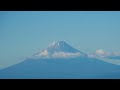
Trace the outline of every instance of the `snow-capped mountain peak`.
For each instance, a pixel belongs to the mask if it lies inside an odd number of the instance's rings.
[[[55,52],[62,52],[60,51],[65,52],[72,52],[70,53],[80,52],[76,49],[75,49],[71,46],[66,43],[67,42],[61,41],[57,41],[59,42],[54,42],[52,45],[47,48],[48,51],[52,53]]]
[[[60,58],[60,57],[64,58],[69,57],[74,57],[85,56],[87,55],[82,52],[74,48],[66,43],[67,42],[61,41],[57,41],[53,42],[51,45],[47,46],[49,47],[39,52],[32,56],[35,58],[47,57],[52,58]]]

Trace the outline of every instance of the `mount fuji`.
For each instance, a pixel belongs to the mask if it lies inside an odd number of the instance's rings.
[[[45,49],[35,54],[28,58],[27,58],[22,62],[6,68],[0,70],[0,78],[3,79],[116,79],[120,78],[120,67],[119,65],[115,65],[98,59],[88,57],[88,55],[74,48],[63,41],[58,41],[60,42],[55,42],[49,46]]]
[[[29,58],[67,58],[78,57],[81,56],[79,57],[84,57],[88,55],[74,48],[66,43],[67,42],[61,41],[57,41],[59,42],[54,42],[50,45],[49,46],[49,47],[35,54],[31,57]]]

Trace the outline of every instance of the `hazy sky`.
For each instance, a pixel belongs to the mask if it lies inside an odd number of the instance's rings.
[[[0,67],[5,67],[21,61],[19,58],[29,56],[45,48],[51,43],[54,41],[66,41],[67,43],[80,50],[87,53],[89,52],[93,52],[98,49],[101,49],[113,51],[120,51],[120,11],[0,11]]]

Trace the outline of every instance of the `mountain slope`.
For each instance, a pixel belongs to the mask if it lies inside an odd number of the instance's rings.
[[[8,79],[10,78],[15,79],[13,78],[21,79],[19,78],[26,79],[50,79],[50,78],[54,79],[58,79],[62,78],[71,79],[79,78],[84,79],[91,79],[89,78],[96,79],[103,79],[103,78],[107,79],[120,78],[120,66],[105,62],[94,58],[90,58],[88,57],[82,52],[74,48],[62,41],[58,42],[56,42],[48,47],[42,51],[41,51],[36,54],[35,54],[30,58],[25,59],[23,62],[17,64],[7,68],[0,70],[0,76],[1,80],[3,78]],[[55,55],[61,56],[59,57],[53,56]],[[49,57],[50,58],[47,58],[45,57]]]
[[[118,75],[120,71],[120,66],[119,66],[112,64],[101,61],[96,59],[88,58],[75,58],[69,59],[63,58],[58,59],[54,58],[55,59],[47,59],[25,60],[24,62],[20,63],[8,68],[4,69],[0,71],[0,78],[99,78],[120,78]]]

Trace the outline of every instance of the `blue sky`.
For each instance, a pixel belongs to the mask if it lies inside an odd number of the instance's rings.
[[[54,41],[65,41],[69,44],[82,51],[87,53],[89,52],[93,52],[98,49],[102,49],[112,51],[120,51],[120,12],[118,11],[0,11],[0,67],[5,67],[19,62],[22,60],[18,58],[29,56],[45,48],[51,43]]]

